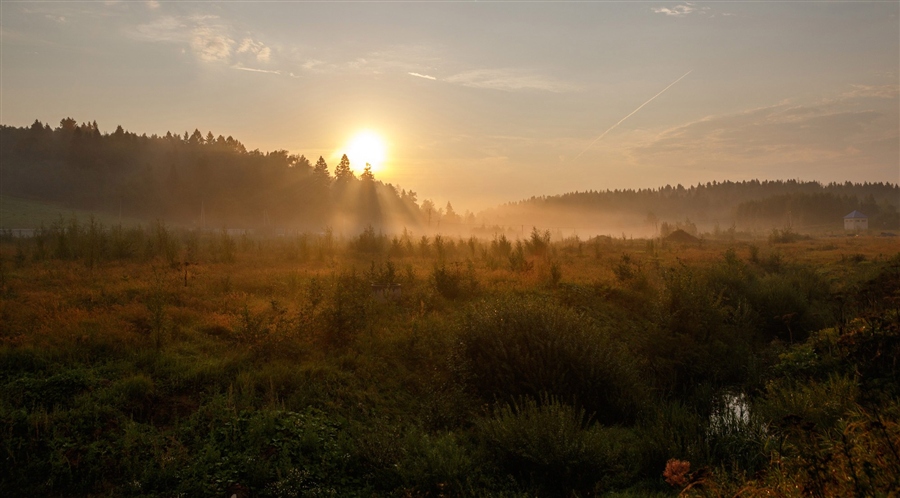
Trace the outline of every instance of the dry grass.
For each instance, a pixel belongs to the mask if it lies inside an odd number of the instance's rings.
[[[153,485],[157,491],[175,483],[189,493],[192,478],[225,469],[195,458],[201,444],[183,435],[193,430],[214,431],[215,423],[249,420],[267,427],[269,417],[293,416],[310,409],[354,436],[348,447],[326,438],[328,457],[350,453],[370,481],[340,489],[423,494],[450,486],[433,476],[452,476],[455,494],[477,495],[499,482],[473,427],[492,416],[490,406],[502,396],[502,385],[482,397],[461,354],[458,325],[467,312],[486,313],[480,323],[492,323],[490,304],[524,296],[536,317],[575,316],[593,323],[625,352],[615,358],[628,364],[608,375],[638,370],[647,395],[632,403],[636,412],[664,410],[671,418],[623,417],[623,434],[639,439],[628,468],[599,480],[625,486],[640,481],[648,493],[666,493],[662,475],[666,460],[689,458],[675,450],[689,443],[664,423],[673,420],[687,427],[702,419],[703,382],[742,382],[761,390],[759,369],[768,368],[788,346],[780,329],[744,332],[751,327],[784,327],[766,306],[782,305],[784,296],[801,299],[810,325],[824,323],[830,294],[867,280],[900,253],[894,238],[841,236],[775,244],[764,241],[706,241],[696,246],[661,245],[654,240],[559,241],[540,257],[526,253],[532,268],[515,272],[506,257],[490,254],[490,240],[477,243],[475,252],[460,239],[444,258],[357,252],[347,240],[324,252],[313,237],[306,257],[287,255],[283,239],[236,239],[233,263],[220,261],[212,239],[203,239],[192,260],[183,241],[174,262],[161,251],[88,263],[83,260],[35,259],[33,247],[21,240],[0,240],[0,351],[9,368],[0,387],[32,401],[16,387],[29,382],[61,397],[61,405],[0,405],[2,416],[43,432],[17,440],[35,456],[30,472],[72,476],[70,467],[49,470],[44,464],[65,455],[47,448],[71,435],[51,432],[52,426],[69,427],[86,409],[84,433],[93,436],[93,421],[112,416],[102,433],[118,446],[127,440],[156,449]],[[896,437],[896,424],[889,424],[890,445],[865,428],[868,419],[861,413],[831,440],[847,450],[835,463],[836,473],[884,456]],[[719,489],[756,494],[774,490],[785,494],[803,472],[774,457],[758,480],[717,472],[701,476]],[[121,477],[151,472],[137,463],[81,480],[82,493],[107,494],[97,489],[122,491]],[[382,272],[390,260],[403,290],[398,301],[375,299],[368,290],[372,272]],[[712,288],[728,284],[729,259],[754,276],[753,290]],[[690,462],[702,466],[714,457],[696,440]],[[179,466],[194,469],[193,477],[176,479],[169,457],[175,447]],[[434,276],[442,264],[454,292],[444,295]],[[821,293],[789,292],[794,282],[825,287]],[[744,353],[754,355],[754,363],[722,365],[723,352],[742,362]],[[537,372],[527,361],[541,361],[538,354],[523,354],[521,372]],[[700,323],[674,323],[668,317],[682,314]],[[525,480],[503,491],[530,492]],[[675,285],[692,296],[675,296],[668,287]],[[760,285],[779,284],[770,297]],[[228,484],[206,484],[218,494]],[[426,461],[402,460],[425,453]],[[518,347],[514,333],[505,347]],[[35,485],[30,491],[60,491]],[[340,475],[323,468],[317,476]],[[730,291],[739,302],[726,302]]]

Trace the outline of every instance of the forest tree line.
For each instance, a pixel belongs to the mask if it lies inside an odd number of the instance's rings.
[[[56,129],[36,120],[29,128],[0,127],[0,153],[4,166],[2,173],[5,193],[61,203],[68,206],[192,225],[202,223],[212,228],[228,226],[261,228],[266,226],[321,231],[326,225],[347,228],[371,225],[378,227],[391,223],[414,227],[427,222],[435,205],[430,201],[418,202],[417,193],[378,181],[368,166],[360,175],[355,174],[345,154],[332,171],[322,156],[314,162],[304,156],[278,150],[265,153],[247,149],[239,140],[196,130],[192,134],[138,135],[119,127],[112,133],[101,133],[96,122],[78,124],[74,119],[64,118]]]
[[[842,228],[842,217],[854,210],[859,210],[868,216],[870,229],[884,230],[900,228],[898,205],[900,201],[900,185],[888,183],[835,183],[823,184],[815,181],[779,180],[770,181],[750,180],[699,183],[695,186],[671,185],[653,189],[593,190],[546,196],[537,196],[504,205],[481,213],[481,217],[499,225],[516,225],[522,222],[561,228],[590,228],[600,225],[627,231],[641,226],[649,233],[659,233],[661,226],[693,226],[701,232],[713,232],[717,225],[722,231],[732,227],[744,231],[766,231],[775,228],[794,227],[798,229],[821,230]]]
[[[370,225],[379,230],[398,231],[402,228],[464,233],[528,232],[528,228],[581,230],[584,234],[625,232],[657,237],[666,226],[695,227],[700,233],[718,230],[761,231],[792,226],[803,231],[840,229],[842,217],[855,209],[867,214],[872,230],[900,229],[900,185],[888,183],[828,183],[794,180],[714,181],[694,186],[672,185],[652,189],[594,190],[536,197],[506,204],[476,214],[456,212],[449,202],[443,208],[428,199],[420,201],[416,193],[378,180],[368,168],[355,175],[345,154],[332,171],[322,156],[315,160],[283,150],[265,152],[249,150],[237,139],[196,130],[192,133],[140,136],[118,126],[114,133],[101,133],[96,122],[80,123],[65,117],[55,129],[37,120],[29,127],[0,126],[0,155],[4,193],[60,203],[67,206],[193,226],[295,229],[318,232],[329,226],[339,231],[359,231]]]

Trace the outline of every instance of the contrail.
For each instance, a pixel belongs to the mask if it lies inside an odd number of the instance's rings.
[[[661,91],[649,99],[623,118],[613,125],[594,140],[580,153],[574,158],[577,159],[586,152],[598,141],[626,120],[652,101],[692,72],[692,70],[690,70],[670,84]]]

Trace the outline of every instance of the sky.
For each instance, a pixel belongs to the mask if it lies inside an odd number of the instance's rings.
[[[366,130],[384,143],[384,161],[375,167],[376,178],[414,191],[440,205],[450,200],[460,213],[527,198],[575,191],[655,187],[729,180],[776,179],[898,183],[900,177],[900,2],[721,1],[717,2],[624,1],[540,2],[415,2],[0,1],[0,123],[24,127],[38,119],[55,127],[63,117],[97,122],[104,133],[119,126],[139,134],[200,132],[235,137],[249,149],[288,151],[314,160],[323,155],[332,170],[356,134]]]

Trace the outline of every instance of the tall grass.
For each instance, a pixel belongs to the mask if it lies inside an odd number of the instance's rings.
[[[280,237],[186,230],[157,223],[142,227],[105,227],[95,221],[62,219],[30,239],[0,239],[0,490],[24,496],[222,496],[247,492],[255,496],[633,496],[674,494],[662,475],[669,460],[691,463],[684,476],[685,494],[796,494],[801,490],[827,496],[886,495],[896,488],[900,465],[897,423],[900,267],[893,247],[874,241],[796,241],[758,248],[755,257],[745,243],[708,241],[703,248],[660,247],[611,238],[553,241],[537,230],[527,239],[477,240],[408,232],[392,238],[372,230],[345,239],[329,232]],[[402,291],[390,300],[373,293],[372,285],[401,284]],[[747,413],[735,412],[729,400],[739,399]]]
[[[563,307],[539,299],[510,297],[483,301],[471,307],[461,319],[459,337],[459,359],[467,384],[485,400],[502,399],[524,395],[538,399],[542,396],[549,395],[574,403],[603,423],[626,423],[633,420],[641,406],[646,388],[640,379],[636,362],[629,351],[613,340],[610,334],[586,317]]]

